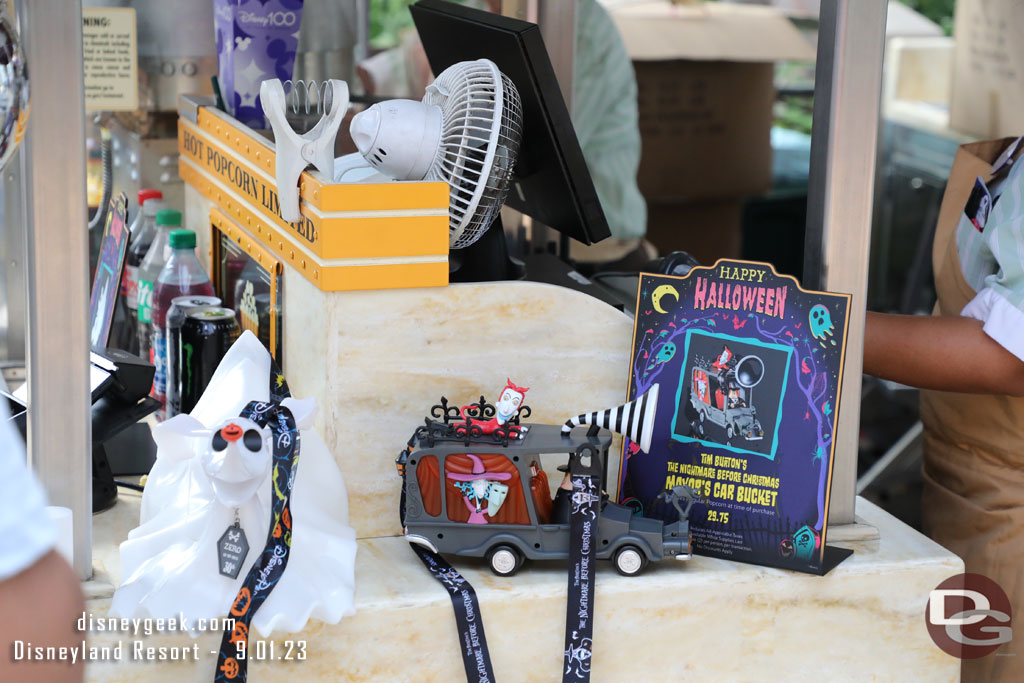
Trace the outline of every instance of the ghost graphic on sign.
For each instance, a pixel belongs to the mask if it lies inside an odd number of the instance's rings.
[[[824,346],[824,341],[833,335],[834,327],[829,311],[824,305],[819,304],[812,307],[810,311],[809,318],[810,329],[813,336]],[[834,340],[830,340],[833,346],[835,344]]]
[[[666,342],[659,350],[656,355],[655,359],[657,364],[669,362],[674,356],[676,352],[676,345],[672,342]]]

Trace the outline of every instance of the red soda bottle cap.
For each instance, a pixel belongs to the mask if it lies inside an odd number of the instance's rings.
[[[162,191],[154,189],[142,189],[138,191],[138,205],[141,206],[149,199],[162,199],[163,197]]]

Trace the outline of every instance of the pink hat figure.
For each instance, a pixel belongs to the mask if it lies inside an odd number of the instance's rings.
[[[468,474],[448,473],[447,477],[457,483],[456,487],[462,491],[464,496],[463,501],[470,513],[468,523],[475,524],[487,524],[482,504],[487,500],[488,504],[487,513],[492,516],[498,511],[507,494],[508,486],[496,483],[510,479],[513,474],[501,472],[486,472],[481,459],[475,454],[466,454],[473,462],[472,472]]]

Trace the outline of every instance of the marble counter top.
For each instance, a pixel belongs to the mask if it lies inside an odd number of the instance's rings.
[[[251,681],[462,681],[464,677],[450,600],[396,533],[399,482],[393,462],[406,440],[442,392],[460,404],[498,393],[507,379],[532,387],[525,401],[536,408],[530,420],[556,424],[579,412],[612,407],[623,402],[632,326],[629,316],[579,292],[528,282],[455,285],[446,288],[327,294],[285,270],[283,367],[295,396],[316,398],[321,410],[316,424],[345,478],[352,524],[360,540],[356,569],[356,615],[333,626],[314,621],[298,634],[274,634],[275,652],[279,657],[304,642],[305,661],[253,661],[250,668]],[[957,680],[960,664],[931,643],[923,617],[930,589],[964,568],[961,560],[862,499],[857,510],[863,524],[849,530],[830,527],[830,539],[842,538],[856,552],[825,578],[701,557],[685,563],[669,560],[652,564],[640,577],[620,577],[608,562],[599,565],[596,594],[594,681],[660,680]],[[512,578],[498,579],[478,560],[459,559],[455,563],[477,589],[496,675],[500,681],[548,681],[560,679],[566,604],[566,568],[558,563],[531,563]],[[86,678],[96,682],[212,680],[220,634],[135,636],[129,633],[91,632],[91,646],[124,645],[121,660],[90,663]],[[90,614],[106,617],[119,575],[118,545],[138,522],[139,496],[125,491],[116,507],[94,517],[95,580],[85,584]],[[148,661],[134,659],[136,641],[143,647],[198,648],[198,660]],[[208,240],[209,202],[186,189],[187,223]],[[617,447],[612,445],[609,470],[617,473]],[[606,483],[614,496],[614,478]]]
[[[825,578],[701,557],[684,563],[670,560],[652,564],[641,577],[620,577],[607,562],[598,565],[593,680],[755,680],[767,676],[789,680],[958,680],[959,662],[941,652],[929,639],[923,617],[929,591],[943,579],[962,570],[962,561],[862,498],[857,511],[864,523],[878,529],[878,539],[843,543],[856,552]],[[352,681],[458,681],[464,678],[449,598],[418,562],[402,537],[379,537],[360,540],[356,576],[356,615],[334,626],[313,622],[300,634],[274,634],[276,655],[287,652],[289,641],[305,641],[306,661],[252,662],[251,681],[337,680]],[[494,577],[481,561],[460,559],[455,563],[478,591],[496,675],[502,681],[548,681],[557,679],[561,662],[566,590],[565,568],[557,563],[530,563],[511,579]],[[211,680],[220,634],[210,632],[198,638],[199,661],[169,662],[131,661],[134,640],[146,647],[192,647],[191,638],[177,634],[142,637],[120,633],[92,633],[90,645],[124,644],[123,661],[90,663],[86,679],[105,682]],[[116,507],[95,517],[96,562],[99,575],[117,583],[117,547],[110,542],[126,533],[138,515],[138,495],[125,492]],[[110,601],[99,581],[87,607],[94,616],[106,616]]]

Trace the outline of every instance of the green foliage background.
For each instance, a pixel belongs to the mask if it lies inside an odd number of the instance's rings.
[[[369,5],[370,17],[370,42],[372,47],[376,49],[387,49],[398,44],[399,36],[404,29],[411,28],[413,24],[411,16],[407,8],[416,0],[370,0]]]
[[[915,10],[937,23],[942,27],[947,36],[952,34],[954,10],[956,0],[901,0],[902,3]]]

